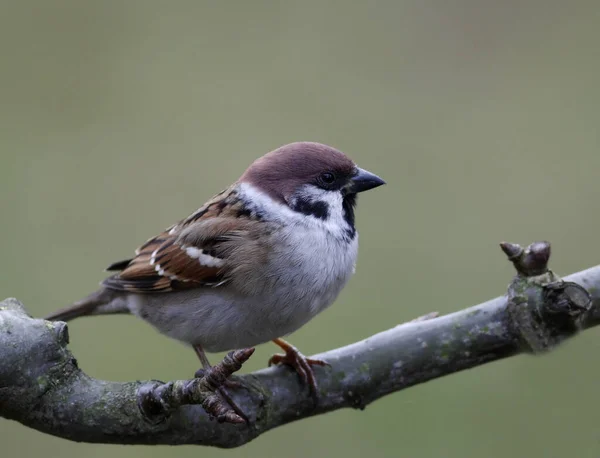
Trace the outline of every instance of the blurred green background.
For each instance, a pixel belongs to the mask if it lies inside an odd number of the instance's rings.
[[[502,294],[514,271],[496,245],[503,239],[525,243],[544,238],[553,242],[552,268],[563,275],[600,263],[598,244],[598,173],[600,169],[600,3],[593,1],[495,1],[457,0],[345,2],[191,1],[0,1],[0,199],[3,261],[0,295],[19,297],[34,315],[41,316],[90,292],[102,278],[105,265],[128,256],[137,245],[201,205],[206,199],[236,179],[253,159],[282,144],[299,140],[321,141],[342,149],[364,167],[383,176],[389,185],[360,198],[357,221],[362,241],[357,273],[335,305],[290,338],[307,355],[344,345],[430,311],[450,312]],[[239,449],[227,451],[194,447],[132,447],[70,443],[0,419],[1,456],[124,457],[388,457],[600,457],[598,394],[600,331],[591,330],[546,357],[517,357],[437,380],[381,399],[362,412],[341,411],[282,427]],[[77,320],[70,325],[72,349],[84,370],[94,376],[114,380],[184,378],[199,367],[194,352],[155,333],[148,325],[128,316]],[[245,370],[262,368],[275,346],[261,345]]]

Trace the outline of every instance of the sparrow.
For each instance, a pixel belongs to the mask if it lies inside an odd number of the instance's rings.
[[[285,353],[272,356],[268,364],[287,364],[294,368],[313,393],[318,391],[312,366],[328,364],[323,361],[306,357],[281,338],[295,331],[332,304],[355,270],[358,248],[358,235],[355,225],[356,194],[385,184],[381,178],[359,167],[341,151],[327,145],[310,142],[297,142],[280,147],[256,160],[233,185],[216,195],[189,216],[149,240],[136,250],[134,257],[111,264],[106,270],[117,272],[104,280],[99,289],[83,299],[46,317],[47,320],[67,321],[78,317],[108,314],[132,314],[148,322],[161,333],[192,346],[205,370],[211,365],[205,353],[247,348],[273,340]]]

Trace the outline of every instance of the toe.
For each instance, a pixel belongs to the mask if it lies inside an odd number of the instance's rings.
[[[242,419],[245,423],[249,424],[249,419],[242,409],[236,404],[228,392],[225,387],[221,386],[217,390],[220,395],[231,407],[234,413]],[[223,418],[219,421],[227,421],[227,417],[217,417],[218,419]]]
[[[331,367],[331,365],[325,361],[324,360],[308,358],[305,358],[307,363],[312,366],[324,366]]]
[[[307,384],[312,377],[312,371],[310,367],[306,365],[302,364],[302,362],[301,361],[297,361],[295,365],[293,365],[293,367],[298,374],[303,384]]]
[[[276,354],[272,355],[268,362],[268,366],[270,366],[286,362],[286,355],[279,354]]]
[[[240,381],[231,379],[226,379],[224,383],[225,386],[230,389],[236,390],[241,388],[244,386]]]
[[[314,372],[312,368],[308,363],[308,361],[303,361],[304,365],[303,363],[301,366],[305,373],[305,377],[303,379],[303,383],[309,387],[311,394],[315,395],[317,391],[317,384]]]

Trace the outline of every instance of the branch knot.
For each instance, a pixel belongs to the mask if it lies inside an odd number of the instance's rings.
[[[520,245],[504,242],[500,246],[518,271],[508,288],[508,297],[507,309],[513,331],[527,351],[534,353],[547,351],[578,332],[586,315],[592,304],[589,292],[577,283],[564,281],[547,267],[550,256],[550,244],[546,242],[536,242],[523,249]]]

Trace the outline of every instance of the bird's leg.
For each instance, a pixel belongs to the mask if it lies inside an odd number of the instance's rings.
[[[202,365],[203,369],[200,369],[197,373],[207,369],[211,367],[211,365],[201,345],[196,345],[193,347]],[[196,377],[201,376],[203,375],[196,375]]]
[[[235,413],[245,420],[247,424],[249,422],[248,418],[243,411],[233,400],[227,391],[226,386],[233,389],[239,388],[243,385],[240,382],[228,379],[226,379],[223,385],[216,389],[226,402],[231,406]],[[194,373],[194,377],[199,378],[203,377],[206,371],[212,367],[201,345],[194,345],[193,347],[203,367]]]
[[[281,338],[277,338],[272,341],[283,350],[286,354],[276,354],[271,357],[268,363],[270,367],[273,364],[285,364],[291,366],[299,375],[303,383],[308,385],[312,396],[316,398],[318,393],[316,380],[312,366],[330,366],[326,361],[309,358],[305,356],[295,347]]]

